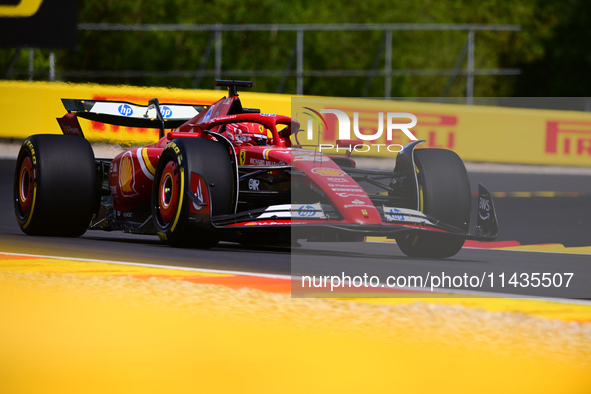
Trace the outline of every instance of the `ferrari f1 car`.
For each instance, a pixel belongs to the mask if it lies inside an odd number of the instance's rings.
[[[227,86],[230,94],[209,106],[161,103],[154,98],[145,106],[124,102],[62,99],[68,114],[58,120],[64,135],[32,135],[23,142],[16,164],[14,187],[15,212],[19,226],[26,234],[77,237],[89,230],[120,230],[131,233],[156,234],[171,246],[209,248],[221,240],[246,244],[293,245],[299,240],[316,241],[362,241],[368,236],[384,236],[395,240],[405,254],[412,257],[448,257],[456,254],[467,239],[486,241],[495,239],[498,233],[497,220],[490,193],[480,185],[476,222],[471,226],[471,190],[466,170],[461,159],[453,151],[438,149],[415,149],[421,141],[412,141],[397,155],[394,168],[390,171],[359,169],[350,157],[333,157],[302,147],[290,138],[300,130],[298,122],[287,116],[260,113],[257,109],[243,108],[236,87],[250,87],[251,82],[217,81],[218,86]],[[160,139],[153,144],[124,151],[113,159],[95,159],[91,145],[84,136],[77,118],[124,126],[159,128]]]

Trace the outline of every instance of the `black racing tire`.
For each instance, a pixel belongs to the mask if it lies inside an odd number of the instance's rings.
[[[419,186],[419,198],[420,206],[419,210],[443,222],[458,228],[466,233],[469,229],[471,210],[471,192],[469,179],[464,165],[461,159],[455,152],[442,149],[418,149],[414,152],[415,164]],[[443,233],[424,232],[419,234],[414,233],[396,239],[398,245],[403,253],[410,257],[427,258],[443,258],[450,257],[458,253],[464,244],[464,239],[449,236]]]
[[[201,175],[210,187],[210,201],[213,216],[233,213],[235,185],[230,154],[222,143],[200,138],[189,137],[175,139],[165,148],[160,156],[154,179],[152,194],[152,213],[155,227],[160,239],[175,247],[209,248],[214,246],[220,241],[210,223],[196,223],[189,220],[190,207],[192,200],[188,197],[190,174],[195,173]],[[203,208],[210,210],[208,206]]]
[[[83,138],[77,136],[55,135],[32,135],[23,142],[17,159],[14,180],[14,193],[15,211],[18,224],[22,231],[29,235],[71,237],[78,237],[85,233],[89,226],[100,195],[96,179],[97,174],[93,150],[89,142]]]

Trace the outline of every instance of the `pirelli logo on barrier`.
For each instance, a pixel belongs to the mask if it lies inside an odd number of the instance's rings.
[[[591,122],[580,121],[552,120],[546,122],[546,133],[545,154],[584,157],[591,157]]]
[[[455,141],[455,128],[458,123],[458,117],[455,115],[439,113],[430,113],[411,111],[417,117],[417,123],[412,129],[412,133],[417,139],[426,141],[426,146],[434,148],[440,148],[453,149]],[[358,113],[359,129],[361,133],[368,135],[376,134],[378,129],[379,111],[348,108],[338,108],[342,111],[348,114],[352,120],[354,117],[354,113]],[[325,115],[328,128],[324,133],[322,137],[323,142],[335,141],[337,139],[338,121],[336,116]],[[392,133],[389,140],[386,133],[382,133],[380,137],[371,143],[376,144],[406,144],[408,140],[403,133]]]
[[[430,111],[407,111],[403,108],[381,103],[370,108],[361,99],[358,107],[349,105],[345,106],[330,102],[330,99],[324,99],[324,103],[318,100],[296,99],[303,104],[298,108],[292,103],[292,113],[302,126],[303,132],[299,137],[299,142],[305,144],[317,144],[324,153],[340,153],[350,143],[355,153],[370,155],[387,155],[393,152],[399,152],[400,148],[412,140],[426,140],[424,147],[451,149],[456,149],[457,130],[459,123],[459,116],[453,113]]]

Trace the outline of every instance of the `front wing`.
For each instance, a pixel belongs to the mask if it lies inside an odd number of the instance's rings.
[[[435,232],[447,237],[460,238],[467,240],[492,241],[498,236],[498,225],[496,213],[492,199],[489,192],[484,186],[480,185],[476,220],[468,233],[419,211],[405,208],[391,207],[385,205],[377,206],[383,222],[374,224],[363,224],[349,223],[339,219],[339,215],[332,206],[320,203],[310,204],[283,204],[242,212],[238,214],[212,217],[212,224],[216,231],[223,233],[273,232],[290,231],[293,239],[308,239],[332,241],[357,239],[367,236],[385,236],[392,239],[409,234],[424,232]]]

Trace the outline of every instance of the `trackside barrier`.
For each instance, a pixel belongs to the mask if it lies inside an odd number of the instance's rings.
[[[306,123],[301,118],[304,107],[342,109],[353,121],[353,113],[358,111],[359,127],[364,134],[375,134],[379,112],[401,112],[414,114],[419,122],[411,130],[416,137],[428,141],[422,146],[452,149],[467,161],[580,166],[591,166],[591,114],[583,112],[521,109],[496,107],[353,99],[300,97],[292,102],[292,96],[286,95],[239,92],[245,107],[260,108],[264,113],[293,114],[306,129]],[[36,83],[4,81],[0,84],[0,139],[23,139],[32,134],[43,133],[62,133],[55,119],[65,114],[60,98],[66,98],[123,100],[145,105],[149,99],[156,97],[162,102],[210,104],[220,98],[223,92],[211,90],[192,90],[36,82]],[[80,119],[86,138],[92,141],[125,144],[147,144],[157,141],[158,130],[129,128],[101,124]],[[380,139],[366,143],[371,144],[405,144],[410,140],[399,130],[386,142],[385,131]],[[335,130],[328,129],[318,142],[325,144],[335,144]],[[365,155],[374,156],[393,156],[388,150],[371,148]],[[332,115],[323,115],[330,122]]]
[[[348,130],[343,125],[349,124],[349,132],[345,134],[362,145],[355,146],[355,142],[346,142],[346,146],[352,146],[360,156],[365,151],[368,156],[387,156],[409,142],[410,138],[400,128],[391,130],[388,138],[388,124],[410,124],[410,118],[396,117],[388,122],[388,113],[413,114],[418,122],[408,130],[418,139],[427,141],[421,147],[451,149],[466,161],[556,165],[591,166],[591,113],[571,111],[541,110],[487,106],[474,106],[396,101],[333,98],[327,97],[297,97],[292,100],[292,117],[297,118],[304,130],[297,136],[300,143],[323,145],[322,152],[336,152],[337,150],[324,149],[339,140],[348,140],[340,136],[341,128]],[[355,135],[355,129],[365,136],[363,141]],[[378,132],[380,115],[382,132]],[[324,132],[318,136],[319,125]],[[370,136],[376,136],[374,140],[366,140]]]

